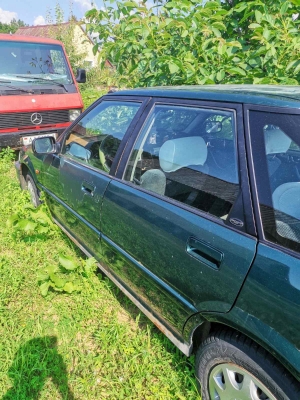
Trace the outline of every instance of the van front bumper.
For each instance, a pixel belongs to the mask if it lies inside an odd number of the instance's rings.
[[[0,148],[9,147],[16,150],[21,148],[23,146],[23,142],[22,138],[25,137],[44,135],[48,133],[51,134],[55,133],[57,134],[57,138],[63,133],[66,128],[58,128],[54,129],[43,129],[38,131],[36,130],[20,131],[16,132],[4,133],[0,133]]]

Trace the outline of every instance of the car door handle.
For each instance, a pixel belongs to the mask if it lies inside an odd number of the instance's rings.
[[[211,267],[218,270],[220,266],[224,257],[224,253],[220,251],[212,246],[208,243],[190,236],[188,240],[186,248],[187,253]]]
[[[81,190],[86,194],[91,195],[89,196],[94,196],[94,194],[96,187],[88,182],[87,181],[83,181],[81,186]]]

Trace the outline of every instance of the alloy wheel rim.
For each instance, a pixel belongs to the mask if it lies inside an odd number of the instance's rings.
[[[256,377],[246,370],[234,364],[228,363],[216,365],[211,371],[209,377],[209,392],[211,400],[276,400],[276,399],[263,383],[256,378]]]

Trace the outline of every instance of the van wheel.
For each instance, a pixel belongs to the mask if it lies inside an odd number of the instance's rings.
[[[202,400],[227,400],[231,399],[248,400],[295,400],[300,399],[300,392],[299,385],[277,361],[263,349],[254,342],[237,332],[225,329],[222,329],[216,333],[212,334],[203,342],[198,350],[196,357],[196,372],[198,388],[202,396]]]
[[[39,197],[39,192],[31,175],[27,174],[26,178],[27,190],[29,191],[31,202],[32,203],[34,207],[38,207],[41,203]]]

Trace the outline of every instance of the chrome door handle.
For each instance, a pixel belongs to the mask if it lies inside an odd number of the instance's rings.
[[[96,187],[88,182],[87,181],[83,181],[81,186],[81,190],[85,193],[91,196],[94,196],[94,194]]]
[[[186,250],[188,254],[189,254],[200,261],[215,269],[219,269],[221,264],[224,257],[224,253],[215,248],[208,243],[194,237],[190,237],[187,242]]]

